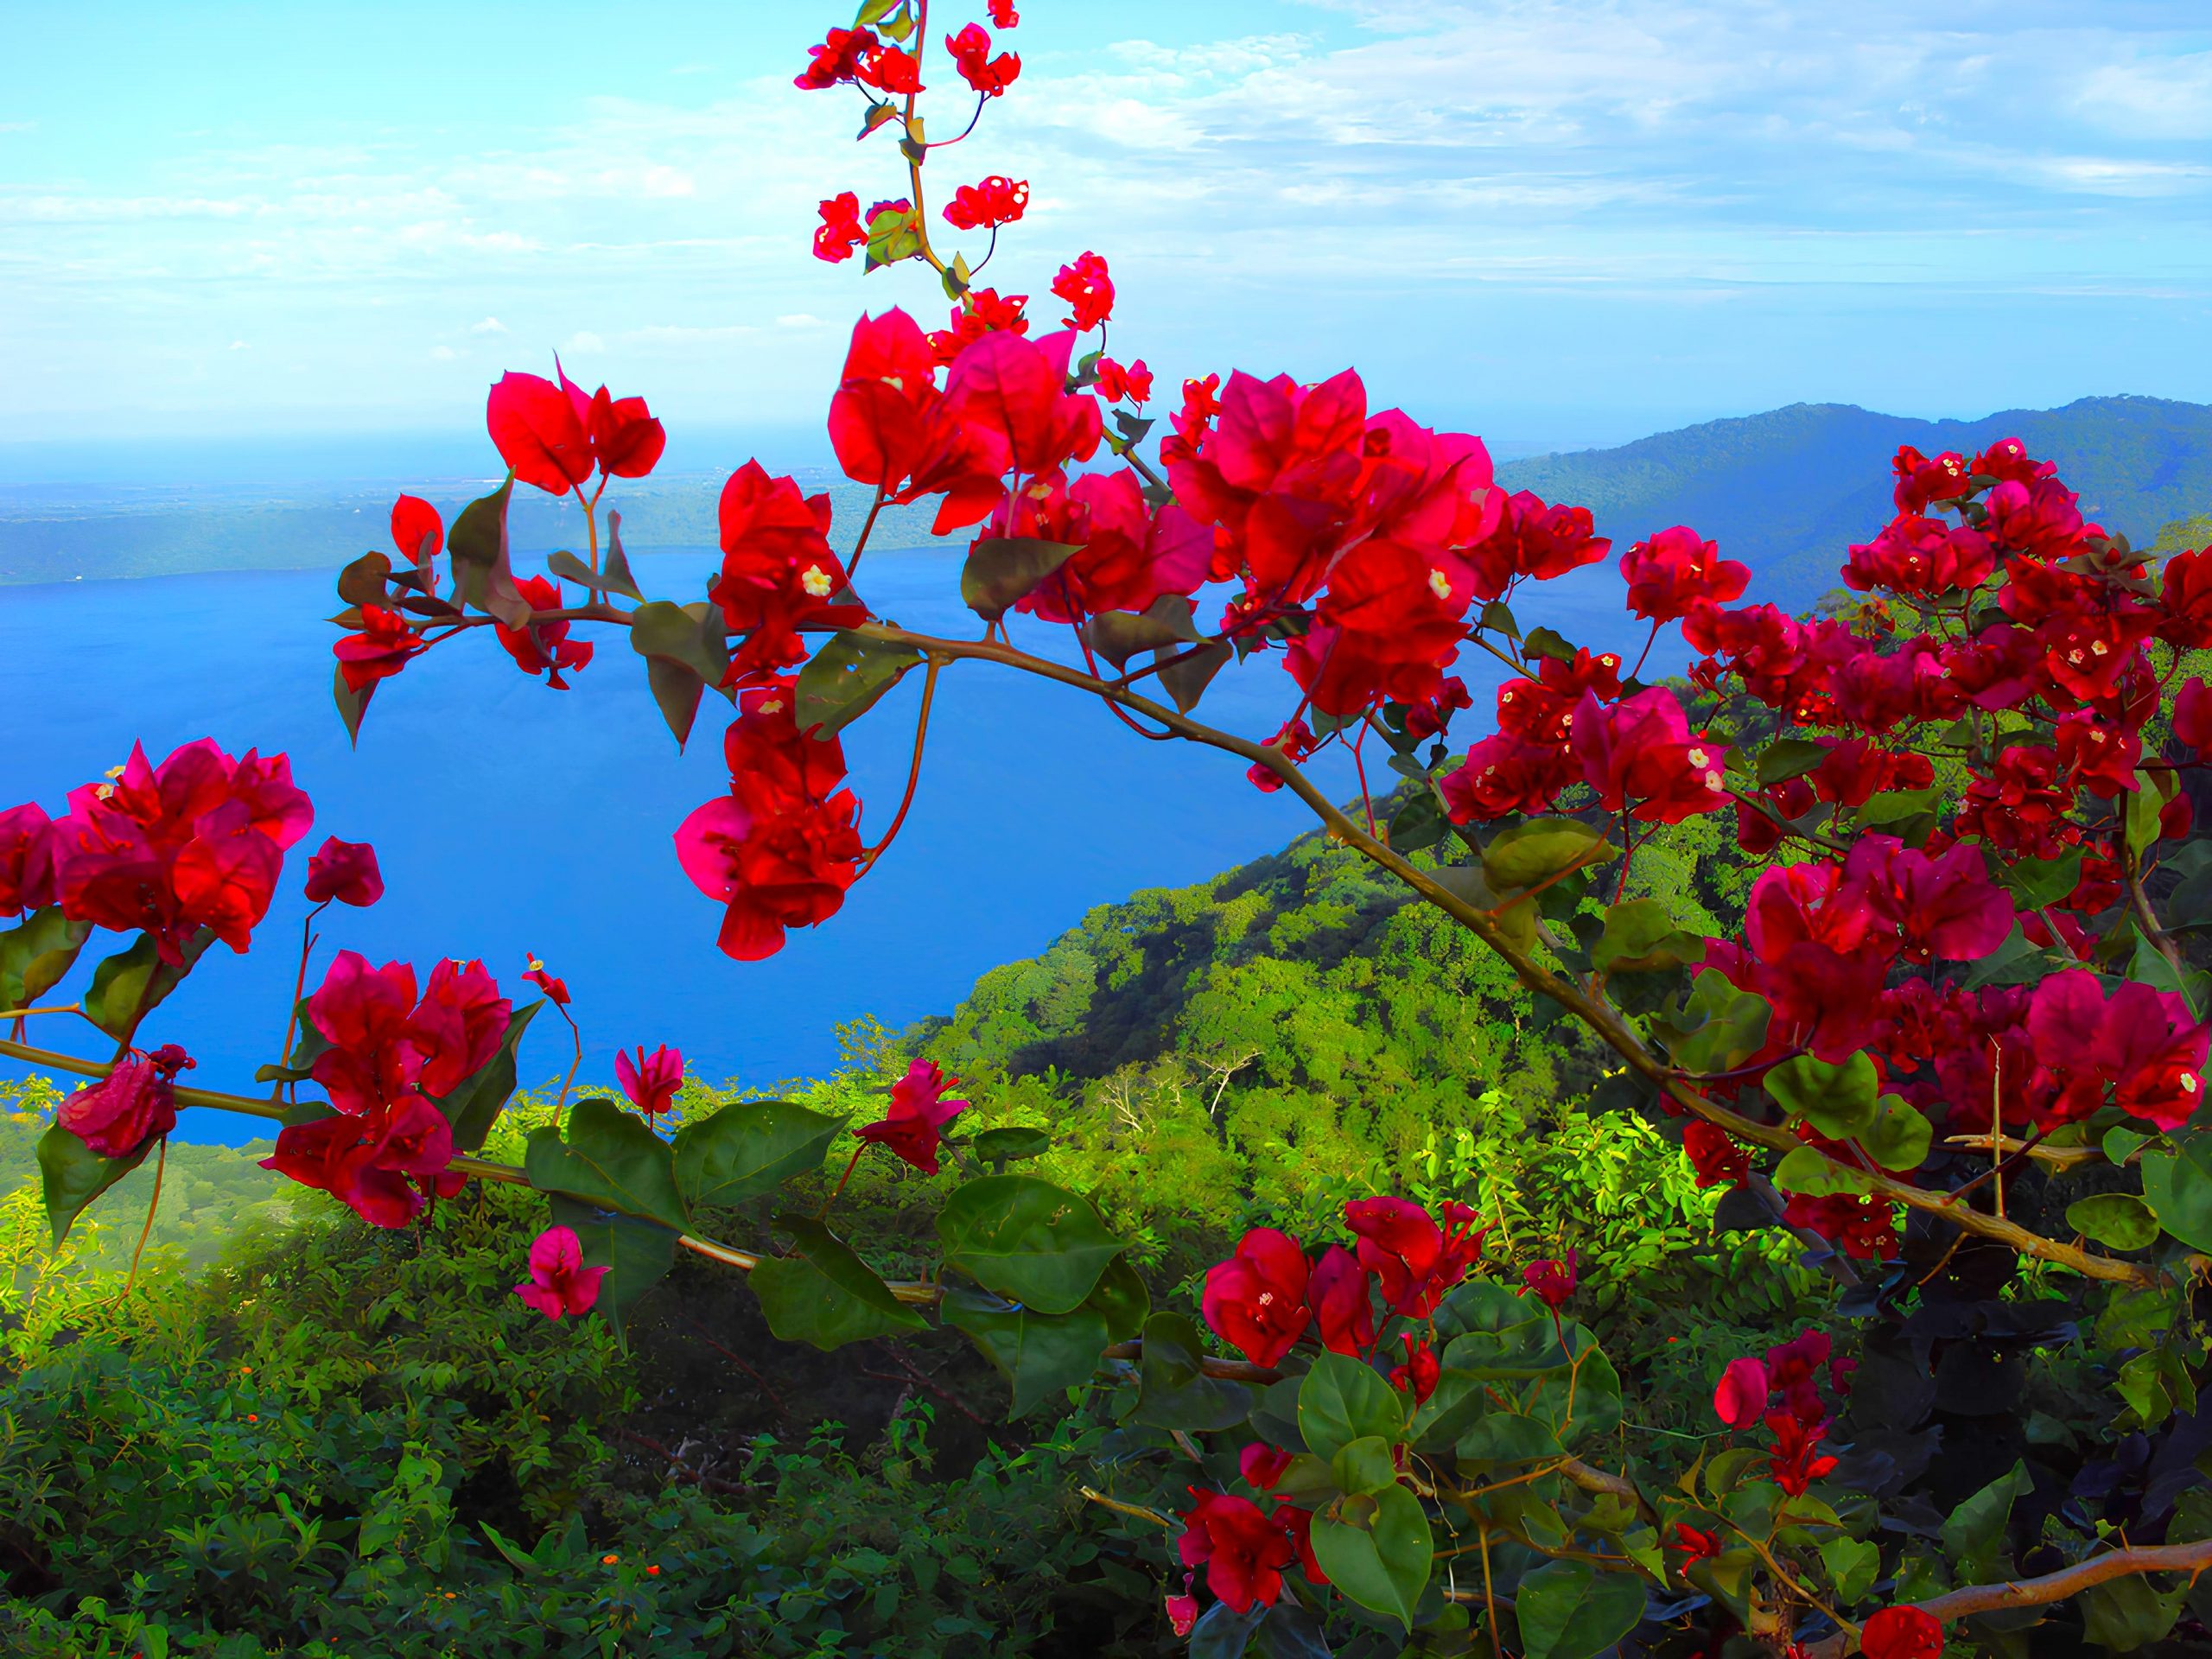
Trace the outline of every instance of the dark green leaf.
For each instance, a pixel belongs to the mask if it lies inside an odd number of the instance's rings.
[[[926,1321],[913,1309],[900,1302],[884,1281],[825,1225],[811,1217],[788,1214],[777,1216],[774,1225],[792,1236],[801,1253],[798,1257],[770,1257],[755,1267],[748,1277],[773,1334],[785,1341],[804,1341],[827,1351],[859,1340],[926,1328]]]
[[[1189,1639],[1188,1659],[1244,1659],[1251,1637],[1268,1612],[1266,1605],[1256,1602],[1243,1613],[1235,1612],[1226,1602],[1214,1601],[1193,1624]]]
[[[57,1123],[50,1125],[37,1144],[36,1156],[41,1173],[43,1198],[55,1248],[60,1248],[76,1217],[100,1194],[138,1166],[157,1142],[152,1137],[124,1157],[108,1158],[92,1151],[80,1137]]]
[[[1725,1072],[1743,1065],[1764,1046],[1771,1013],[1770,1004],[1755,993],[1737,988],[1720,974],[1709,972],[1696,976],[1679,1020],[1661,1020],[1655,1028],[1675,1064],[1685,1071],[1703,1074]]]
[[[1391,1442],[1379,1436],[1365,1436],[1349,1442],[1337,1450],[1331,1460],[1332,1473],[1340,1492],[1371,1496],[1396,1484],[1398,1478]]]
[[[956,1191],[938,1216],[937,1227],[948,1263],[995,1293],[1042,1313],[1064,1314],[1079,1306],[1091,1292],[1110,1261],[1127,1247],[1108,1230],[1087,1199],[1036,1177],[1002,1174],[978,1177]]]
[[[690,666],[664,658],[650,656],[645,658],[650,690],[667,725],[678,743],[680,750],[687,745],[707,683]]]
[[[2023,1460],[2018,1460],[2008,1472],[1961,1503],[1940,1528],[1944,1552],[1961,1570],[1961,1583],[1980,1582],[1993,1571],[2014,1501],[2031,1491],[2033,1483]]]
[[[1516,641],[1521,639],[1521,632],[1515,615],[1504,603],[1494,601],[1485,604],[1480,614],[1479,626],[1484,630],[1500,632]]]
[[[1096,1372],[1109,1339],[1106,1318],[1089,1306],[1057,1317],[1015,1308],[996,1299],[957,1287],[948,1289],[941,1311],[945,1322],[967,1332],[1013,1385],[1009,1420],[1024,1416],[1053,1395],[1088,1382]]]
[[[1874,1124],[1879,1095],[1879,1074],[1870,1055],[1859,1052],[1840,1065],[1830,1065],[1808,1054],[1796,1056],[1772,1068],[1764,1077],[1765,1089],[1791,1118],[1806,1117],[1823,1135],[1840,1140],[1861,1135]]]
[[[517,1050],[523,1033],[544,1003],[543,999],[516,1010],[493,1057],[448,1095],[435,1103],[452,1124],[454,1149],[471,1154],[481,1147],[517,1086]]]
[[[1450,829],[1433,791],[1425,785],[1408,794],[1404,804],[1389,820],[1387,842],[1392,849],[1402,854],[1424,850],[1441,843]],[[1424,775],[1415,766],[1414,775]],[[1395,762],[1405,757],[1393,757]]]
[[[1033,537],[983,537],[972,545],[963,565],[961,581],[962,599],[968,607],[987,620],[995,620],[1043,583],[1082,548],[1079,544],[1050,542]]]
[[[2037,910],[2069,897],[2079,884],[2083,852],[2076,847],[2055,860],[2024,859],[2011,862],[1992,857],[1992,874],[2011,893],[2020,909]]]
[[[1642,1578],[1629,1573],[1602,1571],[1584,1561],[1553,1560],[1525,1576],[1515,1595],[1515,1611],[1527,1659],[1592,1659],[1629,1634],[1643,1618],[1646,1599]]]
[[[92,923],[68,919],[57,905],[35,911],[16,926],[0,932],[0,1011],[29,1007],[67,976],[92,931]]]
[[[1756,779],[1761,786],[1771,785],[1806,773],[1820,765],[1829,754],[1829,747],[1808,740],[1781,737],[1767,745],[1758,755]]]
[[[1316,1560],[1334,1587],[1358,1605],[1400,1621],[1410,1630],[1417,1602],[1427,1586],[1433,1554],[1433,1535],[1419,1499],[1402,1486],[1391,1486],[1372,1499],[1353,1498],[1337,1508],[1344,1512],[1364,1511],[1356,1519],[1339,1519],[1336,1511],[1324,1512],[1312,1524],[1312,1542]]]
[[[1543,657],[1570,664],[1573,663],[1578,649],[1550,627],[1539,626],[1528,633],[1522,644],[1524,655],[1529,657]]]
[[[1203,1375],[1204,1340],[1195,1323],[1185,1314],[1156,1312],[1144,1322],[1139,1370],[1139,1393],[1133,1412],[1136,1422],[1165,1428],[1207,1433],[1227,1428],[1245,1421],[1252,1410],[1253,1391],[1239,1383]]]
[[[1203,637],[1192,621],[1192,603],[1189,599],[1173,594],[1162,595],[1142,613],[1106,612],[1089,618],[1078,630],[1096,653],[1111,662],[1117,670],[1125,669],[1128,658],[1141,650],[1173,650],[1179,645],[1198,644]]]
[[[1008,1126],[985,1130],[976,1135],[969,1143],[969,1149],[976,1157],[992,1165],[995,1173],[1003,1170],[1005,1163],[1034,1158],[1051,1149],[1051,1137],[1046,1131],[1030,1126]]]
[[[1605,912],[1604,931],[1592,950],[1592,966],[1605,972],[1638,972],[1669,969],[1703,961],[1705,938],[1679,928],[1664,902],[1648,897],[1615,904]]]
[[[578,1233],[583,1265],[611,1269],[601,1281],[594,1311],[604,1316],[620,1337],[627,1312],[639,1297],[666,1274],[672,1265],[678,1234],[675,1230],[556,1193],[549,1200],[553,1221]]]
[[[2084,1637],[2090,1645],[2113,1652],[2133,1652],[2161,1639],[2175,1625],[2190,1587],[2190,1580],[2177,1574],[2165,1581],[2167,1587],[2161,1591],[2147,1577],[2124,1577],[2093,1586],[2083,1594],[2081,1603]]]
[[[2127,1252],[2145,1249],[2156,1241],[2160,1229],[2157,1217],[2140,1198],[2124,1192],[2105,1192],[2075,1201],[2065,1212],[2068,1225],[2088,1237],[2111,1249]]]
[[[1517,1463],[1558,1458],[1564,1451],[1553,1429],[1530,1417],[1512,1412],[1493,1411],[1478,1419],[1461,1434],[1457,1444],[1457,1456],[1464,1461],[1488,1463]]]
[[[334,669],[334,702],[352,742],[357,745],[359,730],[374,689],[373,683],[357,691],[349,687],[340,664]]]
[[[829,1148],[846,1127],[842,1120],[782,1101],[738,1103],[678,1128],[673,1138],[675,1180],[690,1206],[730,1206],[766,1194],[793,1177],[819,1169]]]
[[[1317,1456],[1329,1459],[1352,1440],[1376,1435],[1395,1445],[1402,1437],[1406,1421],[1404,1399],[1370,1366],[1349,1356],[1325,1351],[1309,1370],[1299,1391],[1298,1421],[1307,1448]]]
[[[511,570],[506,515],[514,480],[512,472],[498,490],[467,505],[458,515],[448,536],[448,550],[456,585],[463,601],[515,630],[526,626],[532,607],[521,594]]]
[[[2212,1251],[2212,1135],[2201,1133],[2176,1138],[2174,1154],[2145,1151],[2139,1160],[2145,1198],[2165,1231],[2196,1250]]]
[[[531,1131],[527,1144],[524,1166],[531,1185],[543,1192],[567,1193],[632,1216],[652,1219],[681,1230],[689,1221],[676,1180],[671,1149],[642,1119],[622,1110],[608,1099],[594,1097],[576,1102],[570,1113],[566,1135],[551,1125]]]
[[[391,602],[386,582],[392,569],[391,558],[382,551],[372,550],[346,564],[340,573],[336,585],[337,594],[352,607],[385,607]]]
[[[1186,715],[1197,706],[1211,681],[1232,658],[1232,647],[1217,642],[1160,669],[1157,677],[1180,713]]]
[[[182,945],[181,963],[162,963],[152,936],[143,933],[126,950],[104,959],[95,969],[92,986],[81,1001],[85,1015],[119,1042],[130,1036],[143,1016],[166,998],[186,976],[216,937],[210,929],[202,928]]]
[[[855,632],[839,632],[818,647],[798,674],[795,717],[799,729],[823,739],[835,734],[875,704],[910,670],[922,662],[921,653],[906,647],[874,640]]]
[[[721,613],[702,601],[682,606],[669,601],[651,601],[636,607],[631,620],[631,644],[641,656],[665,660],[688,668],[706,684],[719,685],[728,665],[728,653],[723,640]]]
[[[1106,1322],[1109,1338],[1117,1343],[1138,1338],[1150,1313],[1149,1293],[1141,1275],[1124,1256],[1118,1256],[1109,1266],[1084,1306],[1099,1312]]]
[[[1313,1614],[1286,1597],[1278,1599],[1255,1632],[1262,1659],[1333,1659],[1320,1624]]]

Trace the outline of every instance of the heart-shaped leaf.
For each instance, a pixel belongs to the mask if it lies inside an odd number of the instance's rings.
[[[954,1192],[936,1220],[947,1263],[1005,1298],[1046,1313],[1069,1313],[1089,1296],[1109,1262],[1127,1247],[1112,1235],[1089,1201],[1049,1182],[1030,1176],[1004,1174],[979,1177]]]
[[[689,1222],[676,1179],[671,1149],[643,1120],[620,1109],[609,1099],[594,1097],[578,1101],[571,1110],[566,1134],[550,1125],[532,1131],[527,1143],[524,1166],[531,1185],[541,1191],[569,1194],[629,1215],[652,1219],[682,1231]]]
[[[843,1121],[784,1101],[741,1102],[678,1128],[674,1136],[675,1181],[690,1205],[727,1207],[763,1196],[794,1177],[819,1168],[829,1147],[844,1128]]]

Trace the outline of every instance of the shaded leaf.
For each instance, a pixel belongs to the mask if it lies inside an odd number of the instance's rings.
[[[1205,1376],[1201,1365],[1205,1343],[1197,1325],[1186,1314],[1157,1312],[1144,1322],[1139,1370],[1139,1391],[1133,1410],[1135,1421],[1163,1428],[1204,1432],[1224,1429],[1243,1422],[1252,1411],[1252,1391],[1240,1383]]]
[[[2068,1225],[2089,1238],[2116,1250],[2129,1251],[2145,1249],[2156,1241],[2159,1232],[2158,1218],[2141,1198],[2125,1192],[2106,1192],[2077,1200],[2069,1205],[2065,1214]]]
[[[1316,1456],[1331,1459],[1345,1445],[1365,1437],[1379,1437],[1395,1445],[1403,1435],[1406,1420],[1404,1399],[1370,1365],[1349,1356],[1325,1351],[1315,1361],[1298,1390],[1298,1421],[1306,1447]]]
[[[748,1277],[773,1334],[785,1340],[804,1341],[826,1351],[867,1338],[926,1328],[926,1321],[914,1310],[899,1302],[885,1281],[826,1226],[811,1217],[786,1214],[776,1217],[774,1225],[792,1236],[801,1253],[798,1257],[770,1257],[758,1264]]]
[[[1356,1498],[1316,1517],[1312,1528],[1312,1544],[1316,1559],[1332,1584],[1341,1593],[1369,1610],[1397,1619],[1410,1630],[1417,1602],[1427,1586],[1433,1555],[1433,1535],[1420,1501],[1403,1487],[1393,1485],[1371,1499]],[[1358,1520],[1338,1519],[1339,1512],[1366,1510]]]
[[[1158,677],[1163,689],[1166,690],[1179,712],[1186,715],[1197,707],[1211,680],[1234,655],[1230,647],[1217,642],[1160,669]]]
[[[795,718],[800,730],[824,739],[834,734],[869,709],[912,669],[924,661],[921,653],[910,648],[874,640],[856,632],[844,631],[821,645],[801,669],[798,678]]]
[[[556,1192],[548,1198],[553,1222],[577,1232],[584,1266],[609,1268],[594,1307],[622,1337],[626,1315],[637,1300],[670,1271],[679,1236],[674,1229],[607,1210]]]
[[[1109,1264],[1127,1245],[1111,1234],[1088,1200],[1052,1184],[1030,1176],[1001,1174],[978,1177],[955,1191],[936,1219],[947,1263],[1001,1295],[1046,1313],[1069,1313],[1087,1298]]]
[[[466,603],[493,616],[512,630],[526,626],[532,608],[522,595],[512,573],[506,516],[514,481],[512,472],[498,490],[467,505],[457,517],[448,535],[448,550],[458,592]]]
[[[1057,1317],[1016,1308],[997,1299],[953,1287],[948,1290],[940,1311],[945,1322],[966,1332],[1013,1385],[1008,1419],[1021,1417],[1063,1390],[1088,1382],[1096,1372],[1109,1336],[1104,1314],[1087,1306]]]
[[[962,569],[961,589],[963,603],[988,621],[995,620],[1043,583],[1082,548],[1077,544],[1052,542],[1033,537],[984,537],[972,544]]]
[[[675,1183],[689,1205],[727,1207],[766,1194],[793,1177],[819,1169],[830,1145],[846,1127],[842,1120],[783,1101],[741,1102],[678,1128],[673,1138]]]
[[[1107,612],[1087,618],[1078,631],[1097,655],[1111,662],[1117,670],[1125,669],[1128,658],[1142,649],[1172,650],[1179,645],[1195,645],[1204,638],[1192,622],[1193,603],[1184,596],[1172,594],[1160,595],[1143,613]]]
[[[216,938],[212,930],[202,928],[182,945],[181,963],[162,963],[153,937],[143,933],[126,950],[104,959],[95,969],[92,986],[80,1002],[86,1016],[120,1042],[131,1034],[139,1020],[178,986]]]
[[[1592,1659],[1620,1641],[1642,1620],[1645,1605],[1644,1584],[1638,1575],[1600,1570],[1586,1561],[1553,1560],[1525,1576],[1515,1595],[1514,1605],[1526,1659]]]
[[[92,931],[92,923],[68,919],[57,905],[33,912],[17,925],[0,932],[0,1011],[29,1007],[67,976]]]
[[[152,1137],[125,1156],[111,1159],[93,1151],[79,1135],[56,1123],[50,1125],[37,1144],[36,1156],[41,1173],[42,1195],[54,1246],[59,1249],[77,1216],[98,1197],[139,1166],[158,1141]]]
[[[566,1135],[550,1124],[531,1132],[524,1165],[531,1185],[540,1191],[569,1194],[626,1214],[652,1219],[681,1230],[689,1222],[676,1179],[671,1148],[639,1118],[619,1109],[611,1100],[592,1096],[577,1102],[569,1115]]]

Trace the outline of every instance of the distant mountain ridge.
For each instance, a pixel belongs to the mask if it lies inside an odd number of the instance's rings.
[[[1890,416],[1846,404],[1804,404],[1681,429],[1611,448],[1532,457],[1500,465],[1500,484],[1589,509],[1618,549],[1675,524],[1688,524],[1756,573],[1749,596],[1800,610],[1835,586],[1850,543],[1868,540],[1892,514],[1890,462],[1899,445],[1911,443],[1930,455],[1951,448],[1970,454],[2005,436],[2018,436],[2035,457],[2056,461],[2066,482],[2080,493],[2085,516],[2145,547],[2164,524],[2212,508],[2212,406],[2134,396],[2086,397],[2052,410],[2005,410],[1975,421],[1929,421]]]
[[[2019,436],[2033,454],[2055,460],[2092,518],[2145,546],[2165,524],[2212,509],[2212,406],[2126,395],[2084,398],[2053,410],[2009,410],[1973,421],[1921,421],[1840,404],[1803,404],[1681,429],[1618,447],[1523,458],[1499,465],[1501,484],[1589,508],[1618,549],[1675,523],[1691,524],[1756,572],[1751,594],[1800,610],[1832,588],[1850,543],[1868,539],[1890,516],[1890,460],[1900,444],[1971,453],[2003,436]],[[334,568],[386,541],[385,518],[392,494],[355,485],[321,492],[294,486],[258,498],[240,490],[126,492],[0,488],[0,585],[227,570]],[[622,493],[625,544],[639,550],[711,548],[720,474],[657,476]],[[581,544],[581,517],[574,503],[525,489],[516,492],[511,533],[523,552]],[[837,509],[832,543],[843,548],[867,511],[868,491],[818,472],[800,476],[808,489],[829,487]],[[873,539],[883,550],[931,545],[928,505],[887,510]],[[448,517],[485,483],[451,480],[419,486]]]

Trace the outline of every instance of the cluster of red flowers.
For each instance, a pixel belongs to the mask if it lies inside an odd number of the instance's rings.
[[[826,539],[833,511],[827,493],[804,497],[791,477],[770,477],[757,461],[748,461],[726,481],[718,505],[719,541],[724,557],[708,595],[741,643],[730,659],[724,683],[733,688],[760,683],[806,658],[810,648],[801,636],[801,629],[847,627],[866,619],[866,611],[850,594],[846,571]]]
[[[357,951],[341,951],[306,1005],[306,1020],[314,1039],[308,1070],[325,1091],[335,1115],[283,1128],[264,1166],[334,1195],[375,1226],[406,1226],[422,1214],[432,1196],[452,1196],[465,1179],[446,1168],[454,1151],[452,1125],[439,1104],[492,1060],[507,1033],[514,1008],[480,962],[438,961],[418,998],[415,969],[397,961],[374,969]]]
[[[860,871],[862,847],[855,825],[859,803],[850,791],[839,787],[848,771],[841,742],[799,732],[794,715],[795,682],[772,677],[750,686],[740,695],[741,714],[725,733],[725,754],[731,777],[730,791],[694,810],[675,834],[683,869],[703,893],[728,906],[718,939],[724,952],[739,960],[760,960],[780,949],[788,928],[816,925],[835,913]]]
[[[1475,1213],[1463,1204],[1446,1202],[1440,1220],[1411,1200],[1381,1197],[1347,1203],[1344,1219],[1357,1240],[1352,1250],[1333,1243],[1311,1260],[1296,1240],[1274,1228],[1249,1230],[1230,1258],[1208,1269],[1201,1310],[1207,1325],[1256,1365],[1274,1366],[1300,1339],[1313,1339],[1329,1351],[1364,1358],[1372,1354],[1379,1331],[1395,1317],[1426,1319],[1450,1288],[1462,1281],[1479,1255],[1483,1230],[1474,1228]],[[1435,1372],[1418,1346],[1408,1351],[1406,1376],[1433,1384]]]
[[[177,1121],[174,1080],[178,1071],[197,1066],[181,1048],[171,1043],[149,1052],[131,1052],[103,1078],[75,1091],[56,1110],[59,1127],[78,1136],[94,1153],[107,1158],[128,1157],[173,1129]]]
[[[203,929],[241,953],[270,905],[285,851],[305,835],[315,817],[311,802],[293,783],[286,755],[232,757],[209,738],[181,747],[155,767],[140,745],[106,779],[71,791],[68,813],[54,820],[34,802],[0,812],[0,918],[56,906],[67,918],[121,931],[145,931],[167,964],[181,963],[188,944]]]
[[[960,230],[992,229],[1020,219],[1027,207],[1030,188],[1027,181],[1016,181],[1002,175],[991,175],[973,185],[959,187],[942,211],[944,219]]]
[[[1243,1496],[1192,1487],[1194,1507],[1182,1516],[1186,1527],[1179,1541],[1179,1554],[1186,1568],[1205,1567],[1208,1588],[1234,1613],[1247,1613],[1256,1605],[1272,1605],[1281,1594],[1284,1573],[1295,1565],[1314,1586],[1329,1582],[1314,1557],[1311,1543],[1312,1512],[1284,1502],[1269,1512]],[[1247,1479],[1255,1472],[1249,1454],[1266,1448],[1247,1448]],[[1271,1478],[1260,1489],[1273,1485]]]
[[[1739,1358],[1729,1363],[1715,1391],[1714,1409],[1724,1423],[1735,1429],[1760,1422],[1775,1439],[1768,1460],[1770,1474],[1789,1496],[1801,1497],[1812,1482],[1832,1471],[1839,1460],[1818,1449],[1834,1414],[1821,1382],[1839,1398],[1847,1392],[1856,1362],[1833,1357],[1831,1339],[1824,1333],[1808,1329],[1794,1339],[1768,1350],[1764,1359]]]
[[[612,397],[605,385],[588,396],[567,377],[556,359],[557,384],[528,373],[508,372],[492,388],[487,399],[487,424],[493,445],[520,481],[559,496],[578,489],[597,472],[606,477],[641,478],[652,473],[665,448],[665,432],[641,397]]]

